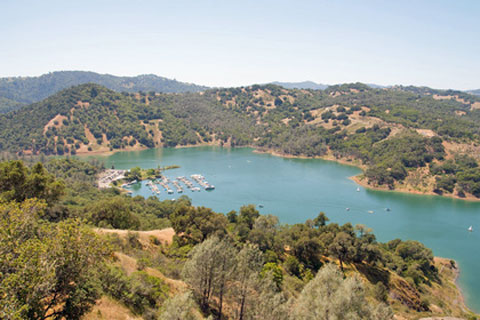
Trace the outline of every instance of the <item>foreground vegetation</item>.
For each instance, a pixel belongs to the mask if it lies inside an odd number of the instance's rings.
[[[43,163],[13,160],[0,162],[0,319],[96,319],[112,313],[113,308],[131,316],[149,319],[294,319],[391,319],[394,312],[409,319],[430,315],[449,315],[476,318],[453,301],[450,280],[439,269],[431,251],[418,242],[396,240],[380,244],[366,226],[330,223],[324,212],[302,224],[280,225],[276,216],[262,215],[251,204],[223,215],[203,207],[194,207],[186,197],[173,201],[160,201],[156,198],[126,197],[116,189],[98,190],[95,186],[96,175],[102,170],[101,165],[72,159],[41,159]],[[454,261],[443,264],[441,269],[456,270]],[[110,309],[100,309],[105,304],[111,305]]]
[[[363,181],[369,186],[473,198],[480,198],[480,173],[477,156],[480,149],[480,97],[457,91],[442,91],[416,87],[396,87],[388,89],[374,89],[362,84],[331,86],[324,90],[312,90],[286,89],[273,85],[208,90],[201,93],[163,94],[152,92],[118,93],[95,84],[85,84],[65,90],[40,102],[0,116],[0,150],[24,154],[54,154],[58,155],[158,147],[169,147],[208,144],[231,146],[252,146],[258,149],[292,156],[325,157],[353,162],[364,168]]]

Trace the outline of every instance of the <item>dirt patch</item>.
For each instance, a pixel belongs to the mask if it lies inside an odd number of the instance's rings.
[[[59,128],[63,126],[63,120],[67,120],[69,119],[65,116],[58,114],[48,122],[45,126],[43,130],[43,134],[45,134],[48,129],[52,127]]]
[[[153,133],[153,134],[152,138],[156,146],[162,146],[162,137],[163,139],[162,133],[159,129],[158,124],[163,120],[159,119],[154,119],[156,120],[150,120],[148,124],[143,123],[143,125],[150,136],[152,135],[149,133],[150,129]]]
[[[433,99],[438,100],[449,100],[454,99],[454,96],[443,96],[435,94],[432,97]]]
[[[96,140],[94,136],[87,126],[85,125],[84,124],[84,129],[85,135],[89,142],[89,144],[96,144]]]
[[[447,141],[443,141],[442,144],[444,147],[447,154],[446,158],[449,159],[453,159],[456,153],[457,154],[466,154],[474,158],[478,161],[480,161],[480,146],[475,144],[469,143],[470,144],[464,143],[456,143]]]
[[[417,133],[418,133],[423,136],[428,137],[433,137],[438,135],[433,131],[429,129],[416,129]]]
[[[342,95],[341,92],[337,91],[333,92],[331,92],[330,95],[331,97],[335,97],[334,98]]]
[[[279,98],[280,98],[284,101],[288,101],[291,104],[293,104],[295,100],[293,96],[287,95],[280,95]]]
[[[475,103],[471,104],[471,110],[473,110],[480,109],[480,102],[473,102]]]
[[[438,100],[456,100],[456,101],[464,104],[468,104],[464,99],[460,98],[456,95],[455,96],[449,95],[445,96],[434,94],[432,97],[433,99]]]
[[[88,102],[83,102],[79,100],[79,102],[78,100],[76,106],[88,109],[90,105],[90,103]]]

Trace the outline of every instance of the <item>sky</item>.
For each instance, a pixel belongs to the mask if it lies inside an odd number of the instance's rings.
[[[480,0],[452,0],[352,1],[218,0],[172,0],[168,1],[114,0],[71,0],[51,1],[0,0],[0,77],[19,76],[36,76],[53,71],[68,70],[81,70],[125,76],[144,74],[154,74],[177,80],[211,86],[238,86],[275,81],[295,82],[309,80],[325,84],[360,82],[387,85],[419,85],[442,89],[480,89]]]

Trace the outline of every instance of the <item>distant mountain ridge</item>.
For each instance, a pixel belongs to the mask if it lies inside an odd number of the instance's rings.
[[[131,77],[124,77],[85,71],[58,71],[35,77],[14,77],[0,78],[0,113],[18,109],[20,106],[40,101],[64,89],[74,86],[87,83],[95,83],[101,85],[118,92],[126,91],[127,92],[152,91],[166,93],[198,92],[209,88],[207,87],[178,81],[150,74]]]
[[[322,84],[316,83],[312,81],[294,82],[284,82],[275,81],[270,83],[272,84],[280,86],[281,86],[287,89],[305,89],[322,90],[326,89],[329,85]]]
[[[477,90],[472,90],[466,91],[469,93],[475,95],[480,95],[480,89],[475,89]]]
[[[281,86],[287,89],[305,89],[320,90],[324,90],[333,85],[322,84],[311,81],[293,82],[284,82],[274,81],[270,83],[272,84],[280,86]],[[366,85],[370,87],[375,89],[379,89],[388,88],[388,86],[367,83]]]

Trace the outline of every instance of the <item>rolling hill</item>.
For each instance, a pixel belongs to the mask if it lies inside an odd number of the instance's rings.
[[[63,89],[73,86],[88,83],[95,83],[101,85],[118,92],[137,92],[141,91],[168,92],[174,93],[185,92],[196,92],[205,90],[207,87],[181,82],[150,74],[133,77],[121,77],[105,74],[100,74],[92,72],[78,71],[60,71],[50,73],[37,77],[20,77],[0,78],[0,112],[5,112],[16,109],[22,105],[37,102]]]
[[[305,89],[322,90],[326,89],[329,85],[319,84],[311,81],[295,82],[281,82],[275,81],[277,82],[272,82],[272,84],[277,85],[283,87],[287,89]]]
[[[421,87],[394,87],[386,89],[376,89],[360,83],[331,86],[324,90],[287,89],[271,84],[236,88],[212,89],[197,93],[170,94],[166,93],[120,93],[96,84],[84,84],[66,89],[44,100],[0,116],[0,150],[22,154],[69,154],[208,144],[235,146],[251,146],[261,150],[292,156],[321,157],[352,162],[364,169],[364,175],[358,179],[360,183],[378,188],[476,198],[480,198],[480,169],[478,165],[480,150],[480,98],[460,91],[444,91]]]
[[[475,89],[477,90],[471,90],[467,92],[474,95],[479,95],[480,97],[480,89]]]

